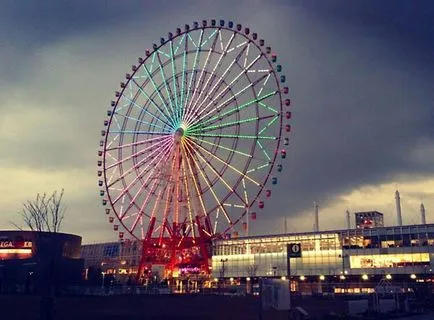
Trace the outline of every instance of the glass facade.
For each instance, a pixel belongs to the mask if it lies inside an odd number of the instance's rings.
[[[286,245],[290,243],[300,243],[302,250],[302,258],[291,258],[289,267],[291,276],[319,276],[377,274],[430,274],[434,268],[434,224],[394,227],[388,227],[304,233],[269,236],[258,236],[216,241],[213,246],[212,266],[213,276],[222,278],[233,277],[280,277],[288,275]]]

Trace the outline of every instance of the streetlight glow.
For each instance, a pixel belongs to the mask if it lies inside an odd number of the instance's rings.
[[[411,279],[415,279],[418,277],[414,274],[411,274],[410,277]]]
[[[304,281],[306,279],[304,275],[301,275],[300,278],[301,281]]]
[[[393,277],[389,274],[387,274],[386,277],[387,280],[391,280],[392,278]]]
[[[367,274],[363,274],[362,277],[363,280],[368,280],[369,278]]]
[[[325,280],[325,276],[324,275],[320,275],[319,278],[322,282],[323,281]]]

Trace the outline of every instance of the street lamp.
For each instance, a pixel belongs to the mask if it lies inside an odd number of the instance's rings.
[[[228,258],[224,258],[226,259],[220,259],[221,264],[222,262],[222,267],[220,271],[220,277],[223,278],[224,278],[225,274],[225,264],[228,260]]]
[[[105,273],[106,272],[101,272],[102,278],[101,288],[103,289],[104,287]]]

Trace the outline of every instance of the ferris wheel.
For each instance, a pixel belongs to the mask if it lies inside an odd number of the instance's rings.
[[[286,151],[283,146],[289,143],[287,136],[291,130],[288,91],[284,84],[286,80],[276,55],[257,34],[233,22],[203,20],[170,33],[151,49],[131,67],[110,105],[101,135],[98,166],[100,194],[110,221],[121,239],[128,233],[141,241],[184,247],[218,237],[230,237],[247,230],[249,215],[253,220],[265,205],[265,198],[270,197],[273,185],[277,184]]]

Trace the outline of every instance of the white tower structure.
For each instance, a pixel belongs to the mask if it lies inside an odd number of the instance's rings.
[[[319,232],[319,218],[318,209],[319,207],[315,201],[314,204],[314,232]]]
[[[346,219],[347,229],[351,229],[350,214],[349,210],[346,210]]]
[[[421,203],[420,206],[421,222],[422,224],[426,224],[426,215],[425,208],[423,203]]]
[[[396,208],[397,220],[398,226],[402,226],[402,221],[401,206],[400,195],[398,190],[396,190],[395,195]]]

